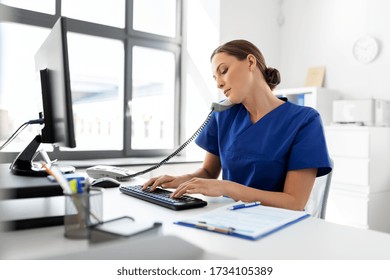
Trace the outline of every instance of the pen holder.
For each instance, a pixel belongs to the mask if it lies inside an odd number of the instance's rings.
[[[89,192],[69,194],[64,193],[65,201],[65,214],[64,219],[65,237],[72,239],[85,239],[89,238],[90,234],[90,227],[94,225],[98,224],[102,222],[103,212],[103,194],[101,189],[97,188],[91,188]]]

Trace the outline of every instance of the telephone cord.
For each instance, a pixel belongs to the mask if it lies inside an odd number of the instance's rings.
[[[214,110],[215,109],[212,109],[205,120],[202,124],[189,139],[185,142],[179,147],[171,154],[157,164],[151,167],[139,172],[133,174],[129,174],[126,178],[132,178],[147,173],[156,169],[162,166],[163,165],[178,154],[194,140],[200,133],[205,127],[209,121]]]

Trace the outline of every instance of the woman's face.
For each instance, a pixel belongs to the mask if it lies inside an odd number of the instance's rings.
[[[250,59],[254,57],[247,56],[249,57],[243,61],[239,61],[236,57],[229,55],[225,53],[217,53],[212,59],[211,63],[213,76],[216,82],[217,86],[230,101],[235,104],[242,103],[246,96],[249,94],[253,79],[253,77],[251,69],[253,69],[253,61]]]

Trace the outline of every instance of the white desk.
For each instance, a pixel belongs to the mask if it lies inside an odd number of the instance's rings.
[[[180,211],[174,211],[121,194],[118,189],[105,189],[104,196],[104,220],[126,215],[131,216],[138,220],[163,223],[162,234],[177,236],[199,247],[208,253],[201,258],[264,259],[364,259],[390,259],[390,235],[385,233],[348,227],[327,222],[319,219],[309,218],[256,241],[251,241],[215,233],[185,227],[173,224],[174,221],[216,208],[232,202],[232,200],[225,198],[206,198],[209,203],[205,208]],[[89,250],[88,242],[84,240],[71,240],[63,237],[63,226],[1,233],[1,246],[0,250],[2,259],[17,259],[48,258],[54,255],[64,254]]]

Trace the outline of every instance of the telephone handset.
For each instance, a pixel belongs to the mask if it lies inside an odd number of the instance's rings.
[[[230,108],[236,104],[231,103],[229,99],[226,99],[220,103],[213,102],[211,105],[211,110],[217,112],[221,112],[226,110]]]
[[[87,174],[91,177],[95,179],[106,177],[110,177],[121,181],[129,179],[149,172],[158,168],[167,162],[179,153],[195,139],[205,127],[209,121],[213,112],[221,112],[226,110],[230,108],[235,105],[226,99],[220,103],[213,102],[211,105],[211,110],[206,119],[203,123],[195,132],[191,137],[178,148],[174,152],[159,163],[151,167],[139,172],[130,175],[129,170],[124,168],[120,168],[113,166],[104,166],[100,165],[87,168]]]

